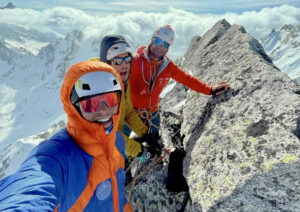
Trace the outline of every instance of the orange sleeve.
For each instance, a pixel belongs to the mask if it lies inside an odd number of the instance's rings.
[[[180,68],[172,62],[171,61],[169,65],[171,66],[171,67],[173,75],[171,77],[178,82],[188,87],[193,90],[207,95],[211,95],[211,86],[201,81],[201,80],[194,76],[187,73]]]

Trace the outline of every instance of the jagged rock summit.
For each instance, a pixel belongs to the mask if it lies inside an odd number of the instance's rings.
[[[172,110],[179,103],[185,100],[182,111],[183,122],[181,126],[181,135],[185,135],[184,142],[186,154],[183,165],[183,173],[187,180],[191,201],[186,202],[187,198],[184,192],[177,194],[165,190],[165,182],[167,171],[167,165],[157,164],[135,187],[132,192],[132,199],[137,203],[143,206],[145,211],[300,211],[300,162],[300,96],[295,93],[296,85],[291,79],[277,68],[256,39],[249,35],[242,26],[231,25],[225,20],[220,20],[206,33],[201,37],[197,36],[192,41],[189,48],[179,64],[186,71],[191,73],[209,84],[215,84],[222,79],[229,82],[231,87],[225,95],[214,98],[183,89],[177,86],[172,90],[180,94],[177,101],[173,101],[177,94],[169,93],[163,97],[163,110]],[[163,137],[167,138],[167,129],[172,120],[164,119]]]
[[[295,211],[300,210],[300,179],[299,161],[300,151],[300,96],[295,93],[296,85],[292,80],[275,67],[259,43],[240,26],[234,25],[230,26],[225,20],[221,20],[199,40],[199,46],[208,43],[205,47],[186,55],[182,65],[184,69],[189,69],[198,77],[204,81],[213,84],[223,79],[230,83],[231,88],[226,95],[215,99],[192,92],[188,94],[186,104],[183,109],[184,120],[181,131],[185,136],[185,142],[187,154],[184,163],[184,173],[187,179],[193,203],[204,211]]]

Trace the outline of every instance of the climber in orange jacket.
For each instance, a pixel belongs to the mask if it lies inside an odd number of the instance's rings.
[[[125,143],[123,137],[117,130],[121,112],[120,109],[123,84],[119,74],[110,66],[102,62],[86,61],[72,66],[66,73],[61,89],[60,97],[68,118],[67,127],[63,129],[47,140],[39,144],[30,154],[17,172],[5,178],[0,181],[0,211],[109,211],[118,212],[123,211],[128,212],[132,210],[125,196],[125,183],[124,162],[126,157],[125,152]]]
[[[152,36],[151,41],[148,47],[143,46],[138,49],[137,54],[132,61],[131,74],[130,78],[132,102],[136,110],[139,112],[140,116],[151,129],[154,136],[158,136],[160,123],[159,110],[160,94],[171,78],[195,91],[208,95],[220,95],[227,91],[229,86],[227,82],[223,81],[219,82],[217,86],[211,86],[206,84],[195,77],[185,72],[166,56],[170,45],[172,45],[174,41],[174,31],[168,24],[155,30]]]

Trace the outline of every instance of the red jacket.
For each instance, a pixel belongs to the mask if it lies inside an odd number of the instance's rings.
[[[168,83],[171,78],[195,91],[208,95],[212,94],[211,93],[211,86],[204,83],[197,78],[187,73],[181,69],[172,61],[168,57],[164,56],[162,63],[159,68],[158,73],[154,79],[152,79],[151,65],[149,56],[147,55],[147,51],[146,47],[140,47],[137,52],[137,55],[133,58],[131,66],[130,80],[131,88],[131,95],[133,104],[136,109],[145,109],[148,111],[153,112],[157,110],[157,106],[160,100],[159,97],[163,89]]]

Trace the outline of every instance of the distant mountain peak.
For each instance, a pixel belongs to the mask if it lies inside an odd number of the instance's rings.
[[[296,28],[297,26],[298,25],[286,24],[282,27],[281,31],[282,30],[286,31],[290,31]]]
[[[284,72],[297,81],[300,82],[300,59],[299,55],[300,49],[300,44],[299,40],[300,36],[300,24],[284,24],[279,31],[272,30],[272,32],[265,38],[261,41],[262,45],[266,51],[267,54],[271,57],[274,64],[280,68]]]
[[[4,7],[0,7],[0,9],[12,9],[16,8],[16,6],[10,2]]]

